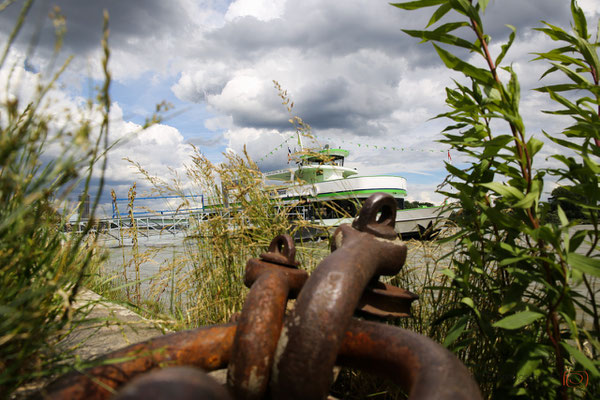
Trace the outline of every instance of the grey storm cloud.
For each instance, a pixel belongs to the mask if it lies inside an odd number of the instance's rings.
[[[358,85],[347,77],[338,76],[310,81],[301,87],[297,96],[293,95],[294,107],[293,113],[300,116],[311,125],[314,130],[337,129],[361,132],[366,136],[377,136],[386,132],[374,128],[374,121],[387,116],[396,108],[399,101],[394,82],[383,83],[375,82],[376,91],[371,89],[369,85]],[[235,125],[241,127],[249,127],[284,131],[290,128],[289,115],[281,104],[281,100],[272,87],[260,92],[253,103],[232,101],[218,107],[220,111],[231,115]]]
[[[204,74],[200,74],[204,83],[197,80],[194,85],[183,85],[182,80],[176,93],[188,100],[207,102],[215,112],[230,115],[235,126],[282,130],[290,127],[285,113],[272,111],[272,106],[281,107],[265,89],[276,76],[262,77],[264,89],[251,99],[214,102],[206,92],[220,94],[238,71],[257,69],[268,60],[277,63],[282,52],[292,52],[304,59],[291,66],[291,77],[301,77],[292,96],[296,104],[295,112],[316,129],[343,129],[362,136],[379,136],[388,133],[379,121],[389,117],[403,100],[395,87],[408,70],[441,66],[441,62],[430,46],[419,45],[417,40],[403,33],[400,29],[421,29],[426,25],[432,9],[415,12],[402,11],[384,2],[349,2],[342,4],[335,2],[288,1],[280,17],[265,21],[249,16],[235,18],[193,40],[189,46],[190,54],[206,62],[197,69],[210,68],[211,62],[221,62],[230,65],[226,73],[221,73],[217,84]],[[511,31],[505,25],[513,24],[521,36],[533,28],[541,26],[540,19],[564,25],[569,17],[569,3],[563,0],[539,0],[523,2],[519,0],[492,0],[484,18],[484,25],[493,39],[505,40]],[[387,59],[373,59],[365,70],[351,67],[364,51],[384,53]],[[307,65],[305,59],[323,68],[299,70]],[[465,30],[459,33],[472,39],[472,32]],[[281,81],[284,87],[291,83]],[[469,57],[467,52],[458,56]]]
[[[408,12],[397,9],[384,2],[340,2],[287,1],[280,18],[262,21],[252,16],[245,16],[226,21],[219,27],[202,31],[178,1],[170,2],[155,0],[104,0],[90,1],[70,0],[36,1],[18,41],[25,44],[37,27],[42,26],[39,47],[51,51],[53,44],[52,26],[45,17],[54,5],[58,5],[67,20],[66,53],[84,54],[98,49],[101,34],[102,12],[106,8],[110,14],[111,48],[122,53],[139,55],[143,51],[152,50],[152,42],[157,43],[156,53],[172,52],[176,56],[202,62],[192,67],[182,66],[180,82],[172,89],[179,98],[195,102],[207,102],[215,112],[230,115],[236,126],[244,127],[285,129],[289,127],[286,112],[265,110],[281,107],[273,93],[262,92],[251,99],[261,105],[211,103],[211,96],[220,94],[238,70],[251,69],[264,60],[277,60],[278,51],[295,51],[298,56],[323,66],[323,70],[299,71],[296,75],[311,74],[309,81],[303,81],[295,92],[296,112],[316,129],[346,129],[365,135],[385,134],[385,130],[374,129],[378,120],[390,115],[401,101],[395,87],[406,70],[441,65],[430,46],[417,45],[417,40],[403,33],[400,29],[420,29],[426,25],[431,9],[417,12]],[[520,35],[541,24],[537,20],[543,19],[563,26],[569,17],[569,3],[563,0],[537,0],[524,2],[520,0],[492,0],[484,19],[485,26],[492,38],[502,40],[509,35],[508,23],[515,25]],[[0,30],[6,30],[13,25],[24,1],[17,1],[0,15]],[[372,60],[367,69],[351,68],[361,51],[382,52],[388,59]],[[471,32],[465,30],[457,34],[471,36]],[[263,81],[270,86],[270,78]],[[331,71],[339,67],[337,74]]]
[[[67,30],[64,40],[65,51],[77,54],[83,54],[98,48],[102,33],[103,11],[107,10],[110,17],[111,42],[118,48],[134,48],[137,39],[144,42],[170,34],[175,26],[180,30],[191,24],[188,15],[179,7],[174,7],[173,3],[157,0],[96,0],[92,1],[70,0],[40,0],[35,2],[28,15],[23,28],[18,37],[19,42],[26,44],[30,41],[33,33],[41,26],[39,48],[52,49],[54,45],[54,37],[53,28],[47,17],[55,5],[59,7],[67,22]],[[0,14],[0,30],[6,32],[12,29],[25,1],[17,1]]]
[[[403,22],[399,14],[386,3],[374,4],[363,4],[359,7],[347,7],[335,2],[290,2],[286,4],[284,16],[266,21],[261,21],[252,16],[240,17],[228,22],[222,27],[206,34],[198,45],[197,50],[199,54],[208,57],[241,57],[251,59],[270,53],[273,49],[285,47],[302,49],[309,56],[321,55],[336,56],[351,54],[363,48],[377,49],[392,53],[401,54],[405,52],[410,40],[399,32]],[[407,21],[411,26],[417,22],[421,25],[427,21],[422,17]]]
[[[490,4],[489,8],[483,19],[484,27],[492,40],[507,37],[510,31],[506,28],[506,23],[516,27],[518,34],[522,34],[534,28],[542,26],[541,20],[559,26],[568,27],[570,18],[570,1],[566,0],[537,0],[533,1],[511,0],[493,0]]]
[[[329,57],[351,54],[362,49],[378,49],[387,53],[410,58],[413,65],[428,64],[438,57],[416,45],[415,40],[402,33],[401,29],[424,29],[430,15],[430,9],[407,12],[393,7],[386,2],[359,2],[354,5],[343,5],[337,2],[298,2],[288,1],[282,17],[264,21],[251,16],[237,18],[206,34],[193,46],[197,55],[211,59],[234,58],[251,61],[269,54],[275,48],[299,48],[308,56],[322,56]],[[565,25],[569,18],[569,2],[564,0],[492,0],[483,20],[487,32],[494,38],[508,37],[509,31],[505,25],[511,23],[521,33],[540,25],[539,20],[543,19],[551,23]]]
[[[164,126],[114,156],[109,180],[125,184],[129,171],[116,162],[135,148],[142,164],[160,172],[165,165],[174,166],[187,156],[187,143],[198,145],[205,151],[226,147],[238,152],[246,145],[251,156],[260,159],[265,170],[287,165],[287,149],[283,148],[264,158],[282,140],[292,147],[290,117],[271,82],[276,79],[289,93],[295,104],[293,112],[312,126],[315,135],[338,141],[409,147],[419,149],[434,148],[446,121],[428,119],[445,111],[444,90],[458,75],[446,69],[430,44],[425,45],[403,33],[401,29],[424,29],[433,9],[405,11],[392,7],[387,0],[286,0],[251,0],[192,0],[36,0],[14,46],[22,59],[35,32],[39,30],[39,41],[34,55],[24,61],[27,71],[43,70],[54,46],[53,27],[47,16],[55,4],[59,6],[68,23],[62,55],[75,55],[74,75],[85,76],[89,67],[93,78],[102,77],[98,61],[103,9],[110,14],[111,69],[114,79],[134,92],[136,79],[141,77],[147,86],[156,85],[157,91],[169,88],[179,100],[198,103],[212,115],[204,119],[205,127],[215,133],[207,135],[201,126],[182,133]],[[513,63],[521,81],[523,114],[528,121],[528,132],[539,132],[549,119],[538,110],[549,108],[546,96],[530,94],[545,66],[527,62],[535,57],[532,53],[553,46],[550,40],[532,32],[543,20],[569,29],[569,0],[491,0],[483,20],[486,32],[492,37],[491,49],[496,53],[511,31],[505,24],[515,25],[518,36],[504,64]],[[375,173],[382,164],[388,172],[407,170],[424,172],[439,168],[440,154],[384,152],[363,146],[350,161]],[[0,14],[0,39],[6,38],[14,25],[25,0],[17,0]],[[466,28],[455,32],[473,41],[473,33]],[[472,54],[458,51],[459,56],[472,61]],[[449,15],[444,19],[457,21],[459,17]],[[124,106],[126,116],[132,108]]]
[[[388,1],[370,1],[348,0],[344,2],[315,0],[287,1],[279,17],[263,20],[252,16],[224,19],[214,26],[206,27],[185,8],[194,1],[124,0],[38,0],[30,13],[31,17],[17,40],[26,45],[41,20],[47,20],[41,31],[40,47],[52,50],[52,27],[45,17],[56,3],[67,18],[66,53],[85,54],[97,50],[100,39],[103,8],[110,13],[111,47],[126,73],[129,64],[147,63],[152,71],[152,63],[172,57],[180,59],[174,69],[180,78],[171,90],[182,100],[206,104],[215,115],[228,117],[236,128],[275,129],[279,131],[290,129],[289,116],[273,88],[272,79],[278,80],[284,88],[289,88],[295,105],[294,111],[316,130],[332,130],[360,136],[384,137],[400,130],[398,125],[414,118],[414,107],[444,102],[435,87],[423,89],[418,84],[411,88],[409,80],[430,80],[450,84],[449,73],[439,74],[442,64],[430,45],[420,45],[417,40],[403,33],[400,29],[423,29],[433,9],[418,11],[403,11],[389,5]],[[515,25],[521,39],[543,20],[568,27],[569,2],[565,0],[491,0],[483,24],[494,41],[505,40],[510,32],[506,24]],[[17,1],[0,15],[0,31],[6,34],[14,23],[24,1]],[[219,0],[204,0],[194,3],[219,8],[223,14],[228,5]],[[240,76],[253,78],[252,85],[240,81]],[[472,33],[466,29],[458,33],[472,38]],[[467,52],[458,55],[469,57]]]
[[[304,120],[311,121],[311,126],[316,129],[339,128],[349,128],[348,114],[351,110],[351,105],[348,99],[351,94],[348,81],[341,76],[310,85],[302,90],[301,95],[295,100],[298,105],[295,109],[296,114],[301,115]],[[290,128],[289,115],[285,113],[274,90],[271,95],[265,94],[266,99],[260,99],[276,110],[280,108],[281,112],[273,114],[274,118],[265,118],[252,109],[240,110],[230,109],[233,114],[233,120],[236,125],[270,129],[285,130]]]
[[[324,129],[339,128],[363,131],[365,135],[369,135],[369,131],[364,130],[366,123],[370,120],[376,120],[390,114],[396,108],[397,96],[393,86],[387,85],[383,82],[378,83],[378,92],[365,91],[360,94],[360,88],[356,88],[354,84],[345,77],[339,77],[322,82],[315,82],[308,85],[304,91],[305,95],[300,98],[298,113],[304,116],[307,121],[313,121],[312,126],[317,129]],[[355,95],[360,95],[361,99],[355,99]]]

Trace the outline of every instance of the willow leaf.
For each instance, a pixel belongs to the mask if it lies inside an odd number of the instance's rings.
[[[542,361],[541,359],[536,359],[530,356],[524,360],[517,370],[515,375],[516,379],[513,385],[515,387],[519,385],[527,379],[535,370]]]
[[[511,67],[503,68],[510,73],[510,79],[507,88],[509,92],[511,100],[511,104],[514,112],[517,117],[519,112],[520,94],[520,86],[517,75]]]
[[[529,208],[539,199],[539,195],[540,194],[533,191],[529,193],[523,198],[523,199],[514,204],[513,203],[513,208],[520,208],[524,209]]]
[[[556,63],[552,63],[556,68],[560,70],[566,75],[574,82],[581,85],[586,86],[592,86],[592,84],[586,80],[583,76],[573,71],[567,67],[561,64]]]
[[[567,253],[567,262],[570,266],[579,270],[585,273],[595,276],[600,277],[600,259],[596,258],[589,257],[576,253]]]
[[[402,3],[391,3],[391,5],[405,10],[413,10],[428,7],[435,6],[441,4],[446,3],[446,0],[417,0],[419,1],[414,1]]]
[[[472,21],[476,22],[479,33],[483,34],[483,26],[477,9],[473,6],[469,0],[449,0],[449,2],[453,7],[457,11],[469,17]]]
[[[531,137],[527,143],[527,148],[531,157],[532,157],[540,151],[544,144],[543,142],[533,137]]]
[[[533,53],[539,56],[533,60],[545,59],[546,60],[559,62],[566,65],[573,64],[577,65],[583,68],[589,68],[585,61],[580,59],[575,58],[567,55],[563,52],[552,51],[545,53]],[[568,51],[573,52],[571,51],[576,51],[572,45]]]
[[[501,51],[495,61],[495,65],[498,66],[501,62],[505,56],[507,52],[511,46],[515,38],[516,33],[516,29],[515,27],[511,25],[507,25],[512,31],[509,37],[509,39],[507,43],[501,46]]]
[[[485,13],[485,11],[489,2],[489,0],[478,0],[478,4],[480,9],[482,13]]]
[[[461,21],[463,22],[453,22],[444,24],[435,29],[434,32],[439,33],[448,33],[461,27],[466,27],[470,26],[467,22]]]
[[[541,75],[540,79],[542,79],[547,75],[558,70],[556,67],[553,66],[547,70]]]
[[[564,97],[558,94],[551,91],[547,91],[552,99],[557,102],[561,104],[567,108],[569,112],[578,115],[580,111],[580,109],[574,104],[570,101]]]
[[[565,342],[561,342],[561,344],[570,355],[588,371],[593,375],[597,377],[600,376],[600,372],[596,367],[593,362],[580,351],[577,348],[573,347]]]
[[[443,343],[443,346],[447,348],[459,338],[466,328],[469,317],[470,316],[466,315],[459,319],[453,327],[449,330]]]
[[[583,56],[588,64],[593,67],[596,71],[600,70],[600,61],[596,49],[597,45],[588,43],[590,42],[578,38],[578,42],[580,42],[580,51]],[[589,66],[587,70],[589,72]]]
[[[496,322],[492,326],[499,328],[512,330],[521,328],[530,324],[538,319],[544,317],[544,314],[538,312],[528,311],[523,311],[506,317]]]
[[[588,37],[587,25],[587,21],[585,16],[582,10],[575,1],[571,1],[571,11],[575,25],[574,28],[578,35],[582,38],[587,39]]]
[[[556,26],[550,24],[544,21],[541,21],[550,28],[536,28],[534,29],[543,32],[552,39],[556,41],[565,41],[574,44],[575,41],[573,36],[570,35],[562,29]]]
[[[468,178],[468,174],[464,171],[457,168],[450,164],[447,164],[446,167],[447,170],[455,176],[466,181]]]
[[[456,46],[465,48],[472,51],[479,53],[481,50],[468,41],[455,36],[435,31],[408,30],[407,30],[402,31],[413,37],[420,38],[424,41],[436,41]]]
[[[490,72],[484,69],[478,68],[467,63],[449,52],[434,44],[433,44],[439,56],[447,67],[460,72],[484,85],[492,86],[496,84],[495,80]]]
[[[532,89],[539,92],[558,92],[574,90],[582,89],[580,85],[574,84],[559,84],[555,85],[550,85],[537,88]]]
[[[488,188],[493,191],[502,196],[519,200],[523,199],[525,196],[521,191],[516,188],[511,186],[505,185],[499,182],[490,182],[486,183],[482,183],[478,185]]]
[[[444,3],[434,12],[428,23],[426,27],[428,27],[432,25],[439,20],[452,9],[451,5],[448,3]]]

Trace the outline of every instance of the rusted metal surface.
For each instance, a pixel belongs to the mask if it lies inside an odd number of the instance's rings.
[[[224,386],[220,385],[201,370],[188,367],[173,367],[151,372],[138,377],[124,387],[112,400],[129,400],[144,399],[167,400],[177,399],[178,400],[232,400],[234,399]]]
[[[375,193],[366,200],[357,219],[353,220],[352,227],[362,232],[370,233],[374,236],[391,240],[395,240],[398,236],[394,229],[396,218],[396,200],[391,196],[384,193]]]
[[[407,290],[377,281],[369,284],[363,293],[358,305],[357,310],[365,314],[371,315],[386,319],[391,318],[406,317],[410,316],[411,303],[418,299],[418,295],[414,294]]]
[[[381,196],[372,196],[365,204],[359,215],[357,226],[362,229],[368,229],[370,233],[360,231],[348,225],[341,225],[333,235],[334,251],[319,264],[299,295],[290,318],[282,330],[275,358],[272,387],[276,399],[320,399],[325,397],[332,380],[332,371],[343,336],[365,288],[372,279],[380,275],[393,275],[399,272],[405,261],[407,249],[394,232],[395,203],[390,201],[391,196]],[[381,213],[379,220],[374,217]]]
[[[38,398],[57,400],[68,399],[88,399],[101,400],[108,399],[114,391],[141,374],[159,368],[184,365],[197,367],[209,371],[226,367],[228,363],[235,333],[236,325],[229,324],[208,327],[187,331],[174,333],[129,346],[103,356],[101,361],[118,360],[108,365],[100,365],[85,371],[85,373],[75,372],[69,373],[53,383],[39,394]]]
[[[387,376],[407,391],[410,399],[481,399],[480,391],[465,366],[446,349],[421,335],[385,324],[358,320],[352,315],[361,312],[385,318],[409,316],[411,302],[419,297],[408,291],[380,282],[379,276],[398,274],[406,259],[406,248],[394,231],[396,204],[392,197],[379,192],[367,200],[357,220],[351,225],[341,225],[334,234],[331,254],[322,261],[310,277],[297,266],[293,240],[287,235],[278,236],[272,241],[268,252],[248,261],[244,281],[250,289],[242,310],[229,324],[176,333],[134,345],[104,356],[104,360],[115,360],[112,364],[98,366],[81,373],[70,373],[48,387],[42,397],[52,399],[107,399],[116,390],[120,399],[167,398],[171,400],[192,398],[237,399],[324,399],[328,394],[334,365],[350,366]],[[192,366],[209,371],[227,367],[227,394],[201,371],[173,366]],[[287,299],[298,297],[294,309],[285,315]],[[133,378],[133,383],[123,388]]]
[[[289,298],[296,298],[308,277],[308,272],[298,269],[299,264],[295,259],[295,255],[296,251],[293,239],[288,235],[280,235],[271,241],[268,252],[261,254],[260,259],[250,259],[247,263],[244,279],[245,285],[250,288],[259,277],[262,274],[268,271],[272,271],[283,274],[287,283],[289,294]]]
[[[424,400],[428,399],[451,400],[481,399],[481,395],[478,387],[465,366],[449,351],[425,336],[397,327],[371,322],[353,319],[345,333],[337,360],[340,365],[358,368],[389,378],[407,391],[411,400]]]
[[[267,390],[275,349],[281,330],[287,302],[290,292],[295,296],[308,278],[308,274],[303,270],[295,269],[298,264],[295,260],[295,246],[292,238],[288,235],[281,235],[272,240],[268,253],[261,255],[261,260],[255,259],[248,260],[245,277],[245,284],[251,288],[237,322],[237,329],[233,346],[232,357],[228,367],[227,382],[237,399],[261,399]]]
[[[263,253],[260,257],[262,260],[267,262],[281,265],[293,268],[297,268],[299,264],[295,259],[296,251],[294,241],[290,235],[284,234],[285,235],[280,235],[273,239],[270,244],[267,253]]]

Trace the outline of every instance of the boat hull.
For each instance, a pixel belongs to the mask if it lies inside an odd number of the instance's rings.
[[[402,198],[406,196],[406,181],[404,177],[380,175],[381,176],[359,176],[316,183],[283,187],[276,189],[277,196],[283,200],[294,200],[300,198],[305,198],[309,201],[326,201],[340,199],[365,199],[374,193],[379,192],[387,193],[396,198]]]
[[[436,228],[438,220],[443,219],[448,217],[450,211],[444,211],[442,207],[428,207],[421,208],[397,210],[395,226],[396,232],[404,239],[416,238],[419,239],[427,239],[433,237],[440,230]],[[343,224],[351,224],[355,218],[332,218],[312,221],[317,227],[312,228],[304,228],[296,235],[298,239],[311,239],[319,237],[331,235],[336,228]]]

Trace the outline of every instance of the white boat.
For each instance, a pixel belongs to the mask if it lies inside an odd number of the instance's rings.
[[[296,166],[264,173],[266,180],[285,182],[287,184],[275,186],[274,191],[283,203],[297,203],[294,212],[306,219],[328,228],[334,228],[344,223],[350,223],[357,214],[361,204],[374,193],[382,192],[392,195],[397,202],[396,230],[403,238],[431,234],[427,229],[432,227],[440,211],[440,207],[433,207],[410,209],[404,209],[404,200],[407,194],[406,179],[400,176],[388,175],[360,176],[355,169],[344,166],[344,160],[349,154],[348,150],[327,147],[316,152],[302,152]]]

